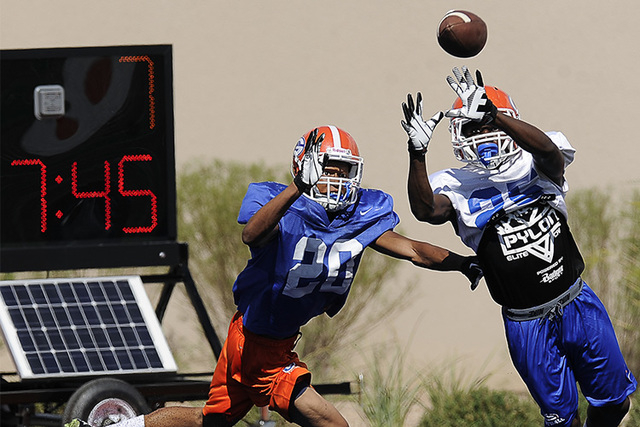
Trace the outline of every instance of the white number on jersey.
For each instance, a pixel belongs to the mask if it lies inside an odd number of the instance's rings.
[[[354,274],[354,258],[360,254],[364,249],[361,243],[356,240],[337,240],[331,247],[327,255],[327,245],[321,240],[316,238],[303,237],[296,245],[294,252],[294,259],[297,263],[289,272],[283,294],[291,297],[298,298],[313,292],[318,283],[324,282],[320,288],[320,292],[331,292],[343,295],[350,287]],[[327,268],[326,279],[323,274],[325,264]],[[340,261],[346,258],[345,262]]]

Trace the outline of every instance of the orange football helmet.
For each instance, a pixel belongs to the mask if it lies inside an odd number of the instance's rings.
[[[309,191],[304,193],[308,197],[318,202],[328,211],[339,211],[353,204],[357,199],[362,177],[364,160],[360,157],[358,147],[352,136],[344,130],[332,125],[318,126],[318,136],[324,133],[324,139],[319,150],[320,162],[325,165],[330,161],[339,161],[348,165],[348,172],[347,177],[323,176]],[[291,169],[291,173],[294,178],[300,170],[305,152],[306,139],[311,132],[310,130],[298,140],[294,148]],[[323,192],[317,187],[321,186]]]
[[[464,136],[463,127],[473,121],[463,118],[452,118],[449,127],[451,135],[454,154],[459,161],[476,165],[488,169],[495,169],[518,154],[521,149],[505,132],[495,129],[487,133],[480,133]],[[521,118],[517,108],[509,95],[496,87],[490,86],[485,86],[486,95],[493,103],[499,111],[517,119]],[[457,109],[463,106],[461,98],[457,98],[451,109]]]

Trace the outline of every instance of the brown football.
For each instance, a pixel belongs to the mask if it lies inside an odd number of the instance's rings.
[[[451,10],[443,17],[438,26],[437,39],[440,46],[448,53],[457,57],[467,58],[475,56],[484,48],[487,38],[487,27],[484,21],[478,16],[471,12],[460,10]]]

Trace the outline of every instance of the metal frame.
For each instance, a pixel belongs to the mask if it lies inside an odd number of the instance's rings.
[[[204,333],[213,353],[217,359],[221,351],[222,346],[217,334],[212,324],[206,309],[188,267],[188,245],[185,243],[179,243],[179,256],[180,262],[172,267],[169,273],[160,275],[149,275],[141,276],[143,283],[164,283],[162,291],[158,302],[156,306],[156,314],[161,324],[171,296],[176,284],[182,282],[184,286],[191,303],[195,310]]]
[[[142,243],[116,243],[59,245],[38,247],[28,246],[17,248],[0,248],[0,272],[20,272],[110,268],[160,266],[179,264],[182,250],[179,243],[170,241],[151,241]],[[96,260],[100,260],[99,264]]]

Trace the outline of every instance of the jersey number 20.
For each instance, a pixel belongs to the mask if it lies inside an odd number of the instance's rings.
[[[361,243],[356,240],[337,240],[330,248],[327,255],[327,245],[320,239],[307,237],[303,237],[296,245],[294,253],[294,259],[297,263],[289,272],[283,294],[295,298],[299,298],[314,291],[318,283],[323,282],[319,292],[331,292],[343,295],[350,287],[354,274],[355,259],[364,249]],[[327,271],[325,280],[323,280],[323,273],[325,265]]]

